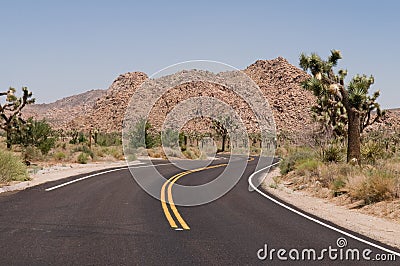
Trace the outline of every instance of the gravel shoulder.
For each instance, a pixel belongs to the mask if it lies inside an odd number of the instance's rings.
[[[274,177],[281,176],[278,167],[267,174],[261,186],[266,191],[281,199],[286,202],[291,204],[306,212],[322,218],[340,226],[364,235],[381,242],[395,247],[400,249],[400,223],[398,222],[362,213],[355,209],[349,209],[343,206],[338,206],[326,199],[317,198],[307,194],[303,191],[294,191],[286,187],[282,184],[276,184]]]
[[[42,169],[30,174],[31,180],[22,182],[13,182],[0,188],[0,193],[21,190],[48,182],[57,180],[65,178],[76,175],[102,170],[118,167],[123,167],[128,165],[125,161],[118,161],[116,162],[103,162],[84,164],[75,164],[75,163],[64,165],[66,164],[57,164],[52,166],[46,167]],[[134,164],[139,163],[139,161],[135,161],[129,164]]]

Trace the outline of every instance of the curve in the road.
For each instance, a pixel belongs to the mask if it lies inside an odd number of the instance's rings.
[[[279,164],[281,162],[278,162],[264,168],[260,169],[249,176],[248,181],[249,185],[251,189],[257,192],[269,200],[288,210],[309,220],[330,229],[354,239],[363,243],[379,249],[386,252],[393,254],[400,257],[400,253],[394,251],[371,242],[363,239],[352,234],[344,231],[340,229],[323,222],[295,209],[280,201],[279,201],[272,197],[266,194],[255,186],[252,181],[255,175],[256,175]]]
[[[206,167],[204,167],[190,170],[179,173],[173,176],[166,181],[163,185],[161,189],[161,205],[167,220],[173,229],[179,229],[190,230],[190,228],[180,214],[173,200],[172,191],[172,185],[176,182],[182,177],[191,173],[197,172],[205,170],[220,167],[228,165],[226,164],[220,164]],[[173,213],[180,224],[183,227],[181,228],[178,227],[168,208],[168,204],[169,205]],[[168,202],[166,199],[166,190],[167,192]]]

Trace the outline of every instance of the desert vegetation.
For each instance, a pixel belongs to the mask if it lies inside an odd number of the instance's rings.
[[[375,132],[364,135],[362,140],[361,151],[362,165],[346,163],[346,145],[341,142],[331,143],[321,147],[314,146],[302,147],[293,147],[288,146],[279,148],[278,152],[283,159],[280,168],[282,179],[286,182],[290,181],[291,185],[295,190],[302,189],[307,189],[316,194],[325,197],[347,196],[352,202],[359,201],[359,207],[384,200],[396,200],[400,198],[400,153],[399,151],[400,145],[397,140],[400,136],[400,132],[393,133],[389,134],[384,132],[378,133]]]
[[[311,90],[316,97],[316,101],[311,110],[315,121],[319,122],[320,127],[318,131],[314,132],[314,140],[305,145],[292,145],[288,139],[281,143],[276,153],[282,158],[280,169],[282,176],[276,180],[295,190],[305,190],[319,197],[336,198],[354,208],[358,208],[384,201],[396,202],[400,203],[400,131],[395,127],[369,127],[386,115],[377,102],[379,91],[370,95],[369,90],[374,81],[373,76],[357,75],[346,86],[344,81],[347,71],[340,69],[336,75],[333,70],[341,56],[339,51],[333,50],[330,57],[325,61],[315,54],[308,56],[301,54],[300,59],[300,64],[303,69],[311,71],[312,76],[302,83],[303,88]],[[400,219],[400,214],[398,209],[389,214]]]
[[[124,159],[122,149],[122,141],[119,133],[107,133],[96,130],[90,130],[87,132],[72,130],[73,131],[54,130],[50,124],[44,119],[38,120],[32,118],[24,119],[21,116],[21,112],[25,106],[34,103],[35,99],[32,98],[32,94],[25,86],[22,90],[22,97],[17,97],[14,87],[0,94],[5,98],[0,106],[0,124],[1,128],[0,135],[0,183],[7,183],[13,181],[20,181],[27,180],[29,171],[45,165],[74,163],[79,163],[84,164],[91,162],[105,160],[120,160]]]

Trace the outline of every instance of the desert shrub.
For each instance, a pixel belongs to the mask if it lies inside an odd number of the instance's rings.
[[[95,149],[95,153],[94,151],[95,156],[100,157],[104,157],[106,154],[106,149],[102,148],[100,149]]]
[[[177,146],[180,142],[180,137],[179,132],[169,128],[167,129],[161,133],[161,137],[162,143],[164,147],[172,148]]]
[[[13,144],[19,144],[25,147],[30,146],[34,146],[38,148],[44,156],[54,147],[58,138],[57,132],[53,130],[49,124],[44,120],[39,121],[29,118],[25,124],[18,125],[17,129],[12,133],[11,140]]]
[[[82,132],[80,132],[77,141],[78,139],[78,143],[86,143],[88,141],[84,133]]]
[[[87,164],[89,157],[89,155],[87,153],[83,152],[81,152],[78,157],[77,160],[78,163],[83,164]]]
[[[315,158],[316,156],[315,152],[311,151],[310,149],[304,148],[299,148],[292,151],[290,151],[288,155],[282,160],[280,164],[280,168],[281,174],[286,174],[295,169],[296,163],[300,161],[304,161],[310,159],[310,160]]]
[[[342,164],[336,164],[337,167],[333,168],[333,169],[331,168],[334,174],[344,176],[346,177],[351,175],[361,170],[360,169],[360,168],[353,166],[350,164],[344,163],[340,163]],[[330,164],[333,165],[335,164]]]
[[[78,144],[78,142],[79,132],[75,130],[68,132],[67,135],[68,136],[72,139],[69,140],[69,144]]]
[[[335,178],[333,180],[331,184],[331,187],[330,187],[333,191],[337,191],[345,187],[346,185],[346,181],[345,177],[339,175]]]
[[[320,163],[318,160],[309,158],[307,159],[301,160],[297,162],[295,168],[297,173],[301,175],[305,175],[307,174],[312,175],[316,175],[318,172],[318,168],[320,164]]]
[[[109,149],[109,154],[114,157],[114,158],[118,160],[122,160],[124,159],[123,152],[121,147],[113,147]]]
[[[289,152],[288,151],[288,147],[284,146],[280,146],[278,147],[277,147],[275,151],[275,155],[278,157],[282,157],[283,158],[287,156],[288,156]]]
[[[115,146],[121,145],[122,143],[121,135],[118,133],[96,133],[95,136],[95,143],[99,145],[104,147]]]
[[[325,187],[330,187],[332,183],[335,178],[336,177],[332,168],[332,166],[328,166],[327,164],[321,164],[318,168],[318,180],[324,188]]]
[[[331,143],[333,144],[326,145],[326,146],[322,148],[322,152],[321,155],[322,161],[327,162],[337,162],[335,163],[341,162],[344,160],[345,156],[345,149],[341,144]]]
[[[181,151],[182,151],[186,150],[187,146],[186,148],[187,145],[188,137],[184,132],[180,132],[179,135],[179,145],[181,149]]]
[[[376,202],[384,200],[389,199],[394,195],[392,190],[394,186],[394,180],[386,177],[378,176],[356,175],[358,176],[350,177],[348,183],[349,193],[352,198],[360,200],[364,200],[366,204],[370,204]]]
[[[363,200],[368,204],[396,197],[396,182],[398,182],[398,177],[396,173],[391,169],[386,167],[386,164],[377,168],[366,168],[354,173],[350,176],[348,178],[347,188],[349,189],[349,194],[352,198],[356,199]]]
[[[140,147],[143,147],[149,149],[156,147],[161,145],[161,135],[158,133],[152,132],[152,127],[150,123],[144,119],[140,119],[136,124],[133,129],[129,132],[128,136],[129,140],[129,147],[136,149]]]
[[[54,159],[58,160],[59,161],[64,160],[66,157],[65,153],[64,153],[60,151],[58,152],[57,152],[53,155]]]
[[[400,198],[400,162],[399,158],[392,158],[394,159],[384,161],[380,167],[382,170],[382,168],[391,173],[394,179],[394,185],[393,189],[394,195],[396,198]]]
[[[186,157],[184,158],[191,159],[201,159],[201,153],[199,149],[192,147],[187,147],[187,149],[183,152],[181,153]]]
[[[163,148],[161,147],[153,147],[155,148],[147,149],[146,151],[147,155],[154,158],[166,158],[166,156]]]
[[[73,150],[73,152],[82,152],[88,154],[92,159],[94,158],[94,154],[92,150],[86,145],[82,145],[75,147]]]
[[[41,152],[37,147],[33,146],[28,146],[24,148],[22,152],[23,156],[24,159],[28,161],[38,161],[43,159],[43,156]]]
[[[384,158],[385,152],[385,150],[383,146],[380,142],[376,141],[369,140],[369,141],[363,144],[361,148],[361,153],[363,161],[364,161],[368,163],[375,164],[378,159],[380,159]]]
[[[152,148],[161,146],[161,135],[159,134],[154,133],[152,134],[147,134],[146,137],[146,147],[148,148]]]
[[[49,138],[44,141],[41,142],[38,146],[38,147],[42,153],[43,154],[48,154],[50,150],[54,147],[55,143],[56,140],[53,138]]]
[[[6,151],[0,150],[0,182],[21,181],[29,180],[29,178],[27,172],[27,168],[26,166],[20,159],[10,152]]]

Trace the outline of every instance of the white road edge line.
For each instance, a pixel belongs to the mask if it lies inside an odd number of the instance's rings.
[[[263,192],[253,185],[252,180],[253,177],[260,172],[270,168],[280,163],[281,162],[277,162],[267,167],[260,169],[249,176],[248,181],[249,185],[256,191],[263,196],[275,203],[307,219],[323,226],[330,229],[342,234],[358,241],[376,248],[381,250],[395,255],[399,257],[400,257],[400,253],[391,250],[363,239],[351,234],[344,231],[340,229],[325,223],[310,216],[306,214],[294,209],[287,205],[269,196]]]
[[[168,165],[172,163],[167,163],[165,164],[161,164],[138,166],[137,167],[127,166],[115,169],[105,171],[93,174],[76,179],[63,183],[59,185],[55,186],[45,189],[46,193],[47,192],[63,187],[80,181],[93,177],[108,173],[122,170],[127,169],[130,167],[133,168],[139,168],[155,166],[164,165]],[[136,163],[135,165],[137,165]]]

